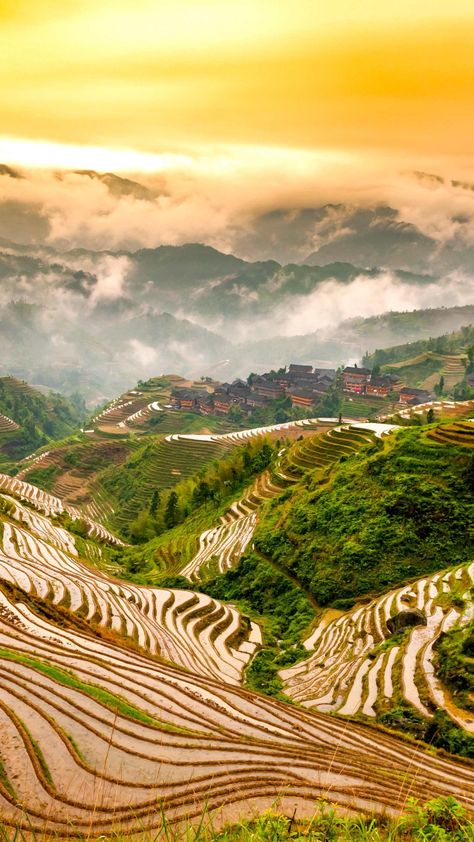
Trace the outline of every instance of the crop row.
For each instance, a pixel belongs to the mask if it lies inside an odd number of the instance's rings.
[[[64,505],[60,499],[31,484],[4,474],[0,474],[0,488],[18,498],[27,502],[48,516],[56,516],[66,512],[73,520],[80,519],[84,521],[88,529],[88,536],[92,539],[116,545],[124,545],[121,541],[101,524],[85,516],[76,508]]]
[[[449,793],[474,810],[474,771],[466,765],[425,753],[390,736],[273,701],[169,664],[160,663],[130,649],[56,625],[36,615],[25,603],[13,603],[0,590],[0,711],[2,776],[0,786],[2,824],[43,836],[46,831],[58,839],[109,835],[112,830],[125,834],[160,832],[161,808],[172,822],[199,817],[205,807],[218,824],[270,808],[277,798],[283,811],[300,816],[313,813],[315,799],[329,800],[353,811],[398,814],[409,795],[421,800]]]
[[[8,417],[0,413],[0,433],[12,432],[19,429],[18,424]]]
[[[259,476],[254,484],[241,499],[232,504],[216,526],[203,532],[199,539],[199,549],[192,559],[179,572],[192,581],[197,581],[208,573],[224,572],[239,561],[252,539],[257,522],[257,512],[262,503],[281,492],[288,483],[296,482],[304,471],[332,464],[344,455],[348,455],[373,440],[374,436],[388,434],[394,426],[363,422],[358,426],[341,426],[309,436],[295,443],[281,452],[275,480],[271,480],[268,471]],[[172,437],[169,442],[194,441],[195,437]],[[328,429],[322,426],[321,430]]]
[[[390,413],[378,416],[380,421],[390,420],[394,414],[406,419],[416,416],[424,416],[431,408],[437,416],[438,415],[445,417],[459,418],[464,416],[474,410],[474,400],[459,401],[447,400],[441,400],[437,401],[431,401],[413,406],[404,408]]]
[[[474,422],[467,421],[465,422],[457,422],[441,425],[429,431],[427,435],[432,440],[442,444],[454,444],[474,448]]]
[[[212,675],[232,683],[239,683],[242,671],[260,639],[259,628],[251,623],[247,629],[237,611],[214,600],[204,594],[164,589],[151,589],[121,582],[81,562],[67,532],[51,524],[47,518],[35,513],[25,519],[26,509],[18,504],[13,516],[17,514],[22,525],[4,520],[0,554],[0,578],[32,595],[77,613],[88,621],[131,639],[146,651],[206,675]]]
[[[167,436],[166,442],[185,442],[183,441],[206,442],[236,444],[242,444],[256,437],[276,433],[301,429],[311,429],[320,426],[323,422],[336,423],[338,419],[322,419],[314,418],[312,419],[304,419],[260,427],[253,428],[222,434],[176,434]]]

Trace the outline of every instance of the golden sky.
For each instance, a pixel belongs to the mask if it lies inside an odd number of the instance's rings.
[[[18,139],[84,146],[140,150],[147,153],[233,145],[338,151],[384,151],[416,156],[466,157],[471,155],[474,124],[474,5],[473,0],[395,0],[117,0],[0,0],[0,137]],[[35,163],[34,146],[17,143],[16,163]],[[57,163],[61,166],[61,146],[54,147]]]

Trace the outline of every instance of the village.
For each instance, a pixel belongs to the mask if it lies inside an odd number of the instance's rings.
[[[221,382],[208,378],[187,385],[179,384],[171,391],[170,408],[189,411],[204,415],[233,416],[236,412],[247,417],[257,410],[263,410],[282,402],[296,411],[311,412],[327,405],[328,399],[354,395],[360,398],[380,398],[390,400],[404,406],[413,406],[431,400],[432,394],[427,390],[403,386],[395,374],[381,375],[377,371],[355,365],[338,370],[330,368],[320,368],[307,364],[290,363],[288,367],[260,374],[250,374],[246,380],[238,379],[231,383]]]

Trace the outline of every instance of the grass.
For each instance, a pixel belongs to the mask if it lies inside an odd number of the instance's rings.
[[[137,832],[125,832],[118,828],[107,835],[94,833],[93,824],[87,833],[76,832],[71,824],[70,838],[78,838],[93,842],[192,842],[290,842],[388,842],[470,842],[474,841],[474,825],[465,808],[450,796],[435,798],[422,805],[409,797],[403,810],[396,818],[364,816],[346,816],[340,813],[336,805],[321,801],[316,804],[313,817],[303,820],[296,817],[296,808],[293,815],[289,816],[279,811],[277,798],[274,808],[256,817],[219,828],[219,816],[213,815],[205,808],[200,818],[193,823],[183,822],[177,827],[167,817],[162,805],[157,804],[157,828],[152,830],[137,827]],[[25,830],[0,824],[0,842],[52,842],[66,837],[48,832],[47,828],[37,832],[31,825]],[[27,816],[25,824],[29,824]]]

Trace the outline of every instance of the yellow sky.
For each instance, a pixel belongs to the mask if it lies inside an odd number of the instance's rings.
[[[95,0],[0,0],[0,136],[68,144],[137,149],[145,152],[186,150],[197,146],[227,144],[333,150],[377,150],[449,157],[470,156],[474,126],[474,5],[471,0],[415,0],[247,0]],[[25,145],[18,146],[17,159],[28,158]],[[60,148],[55,147],[61,165]]]

